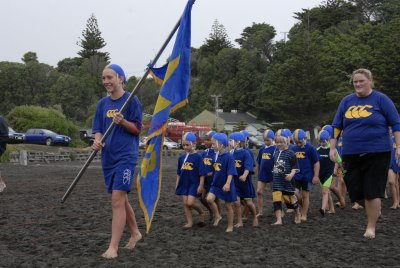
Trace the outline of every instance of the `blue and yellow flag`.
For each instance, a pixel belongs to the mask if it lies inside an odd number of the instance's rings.
[[[162,153],[164,137],[170,113],[183,106],[187,103],[187,98],[189,89],[190,75],[191,29],[191,16],[192,0],[189,0],[181,18],[180,24],[173,50],[169,60],[158,98],[156,103],[148,134],[146,152],[144,156],[138,176],[137,182],[139,202],[144,214],[146,223],[146,232],[149,232],[154,214],[160,195],[162,180]]]
[[[163,66],[158,68],[155,68],[151,66],[149,66],[150,72],[156,84],[162,86],[167,70],[169,63],[168,63]]]

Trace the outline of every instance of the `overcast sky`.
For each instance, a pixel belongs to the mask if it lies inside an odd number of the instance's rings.
[[[182,13],[187,0],[111,0],[14,0],[10,1],[2,1],[0,21],[0,61],[22,62],[21,57],[28,51],[36,51],[39,61],[56,67],[58,61],[68,57],[76,57],[80,47],[75,44],[82,36],[82,32],[86,27],[86,22],[92,13],[96,16],[102,36],[107,44],[104,50],[110,53],[111,61],[122,66],[128,76],[134,75],[139,76],[143,74],[147,64],[155,55],[179,18]],[[285,33],[296,23],[292,13],[317,6],[323,1],[319,0],[197,0],[192,10],[192,47],[200,48],[211,31],[211,27],[215,19],[225,26],[229,37],[232,42],[239,37],[245,27],[251,26],[253,22],[260,23],[264,22],[274,26],[277,33],[277,40],[283,39]],[[170,54],[172,47],[168,47],[159,63],[164,62],[166,57]]]

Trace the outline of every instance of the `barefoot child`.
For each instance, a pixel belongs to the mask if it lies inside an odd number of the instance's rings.
[[[206,174],[203,159],[200,154],[195,151],[196,137],[193,133],[189,132],[183,134],[182,143],[185,153],[180,156],[178,161],[176,185],[176,195],[181,195],[183,199],[184,212],[186,217],[187,223],[182,228],[192,228],[193,224],[192,209],[196,210],[199,215],[198,226],[204,226],[204,212],[200,205],[195,199],[200,196],[204,189],[204,178]]]
[[[321,130],[318,134],[318,140],[320,145],[317,149],[320,165],[319,178],[322,189],[322,204],[320,210],[321,215],[324,215],[326,212],[331,213],[335,213],[335,208],[330,191],[331,184],[333,179],[333,174],[335,166],[335,162],[331,161],[329,157],[330,147],[329,141],[330,137],[329,132],[325,130]],[[340,156],[337,153],[337,163],[340,164],[341,162]]]
[[[134,178],[134,172],[138,159],[139,135],[142,124],[142,112],[141,105],[137,97],[133,98],[126,110],[122,113],[118,112],[128,98],[130,93],[126,92],[123,87],[126,82],[126,78],[124,72],[121,67],[115,64],[105,66],[102,75],[103,84],[109,95],[99,101],[97,107],[93,122],[93,131],[95,138],[92,149],[97,151],[102,149],[102,167],[106,186],[109,193],[111,193],[112,217],[112,229],[111,240],[108,248],[102,257],[109,259],[117,257],[119,244],[126,223],[131,235],[130,239],[125,247],[132,250],[136,244],[142,237],[137,225],[134,212],[129,202],[127,194],[131,191]],[[103,144],[101,142],[102,137],[113,121],[116,125]]]
[[[281,135],[275,137],[275,142],[277,149],[274,154],[273,183],[273,205],[276,218],[276,222],[271,225],[282,225],[282,201],[286,204],[287,208],[295,210],[295,216],[294,223],[300,223],[300,211],[298,205],[297,199],[294,194],[294,187],[292,181],[297,170],[297,162],[296,157],[293,151],[288,148],[288,137]]]
[[[218,153],[218,157],[214,164],[214,172],[213,181],[211,185],[210,191],[207,196],[207,200],[213,212],[214,218],[213,226],[217,226],[222,217],[218,210],[217,204],[215,202],[216,198],[225,201],[225,207],[227,215],[227,220],[228,224],[226,232],[233,232],[233,208],[232,204],[237,200],[237,196],[235,186],[233,180],[233,176],[237,174],[233,157],[230,153],[225,151],[225,149],[228,145],[228,139],[226,135],[222,133],[216,133],[213,137],[213,148]]]
[[[213,131],[208,131],[205,136],[204,139],[204,143],[206,148],[202,154],[203,162],[206,170],[206,174],[204,182],[204,190],[201,196],[200,200],[203,205],[209,210],[211,221],[213,218],[212,211],[206,199],[206,197],[210,189],[213,177],[213,165],[216,159],[216,153],[212,147],[212,140],[211,142],[212,136],[216,133]]]
[[[296,129],[293,133],[293,138],[296,145],[292,147],[298,162],[298,166],[300,171],[295,175],[295,186],[296,190],[295,192],[297,197],[300,201],[301,207],[301,220],[306,222],[307,218],[310,200],[310,193],[312,189],[312,185],[319,182],[318,176],[320,167],[317,152],[314,146],[306,142],[306,134],[304,130],[300,129]]]
[[[229,135],[231,151],[235,161],[235,165],[237,173],[234,177],[234,181],[237,194],[237,200],[235,203],[235,210],[237,218],[237,223],[234,227],[242,227],[243,225],[241,209],[241,203],[245,206],[253,217],[253,226],[258,226],[258,220],[256,214],[255,206],[252,200],[255,196],[255,192],[251,176],[253,172],[253,162],[250,155],[248,151],[240,147],[240,144],[245,142],[245,138],[243,134],[239,132],[234,132]]]
[[[274,159],[273,161],[273,157],[276,147],[273,141],[275,137],[273,130],[266,130],[263,135],[265,146],[259,150],[256,162],[257,162],[257,171],[258,175],[257,190],[257,198],[258,212],[257,216],[263,216],[263,196],[266,185],[269,185],[272,192],[272,184],[273,174],[272,174]]]

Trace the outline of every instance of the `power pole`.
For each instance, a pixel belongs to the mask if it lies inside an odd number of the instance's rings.
[[[286,44],[287,36],[288,32],[280,32],[284,34],[284,41]]]
[[[215,123],[214,125],[216,130],[218,131],[217,126],[218,118],[219,102],[219,98],[223,97],[220,95],[216,95],[214,94],[210,96],[213,98],[214,98],[215,104]]]

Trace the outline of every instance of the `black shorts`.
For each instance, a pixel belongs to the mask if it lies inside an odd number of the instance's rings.
[[[379,153],[372,153],[348,155],[343,156],[344,179],[346,184],[350,199],[353,202],[365,199],[369,200],[377,198],[384,198],[384,195],[386,186],[389,167],[391,160],[391,152],[381,152]]]
[[[305,180],[295,180],[295,188],[303,191],[310,192],[312,191],[312,186],[313,184]]]

